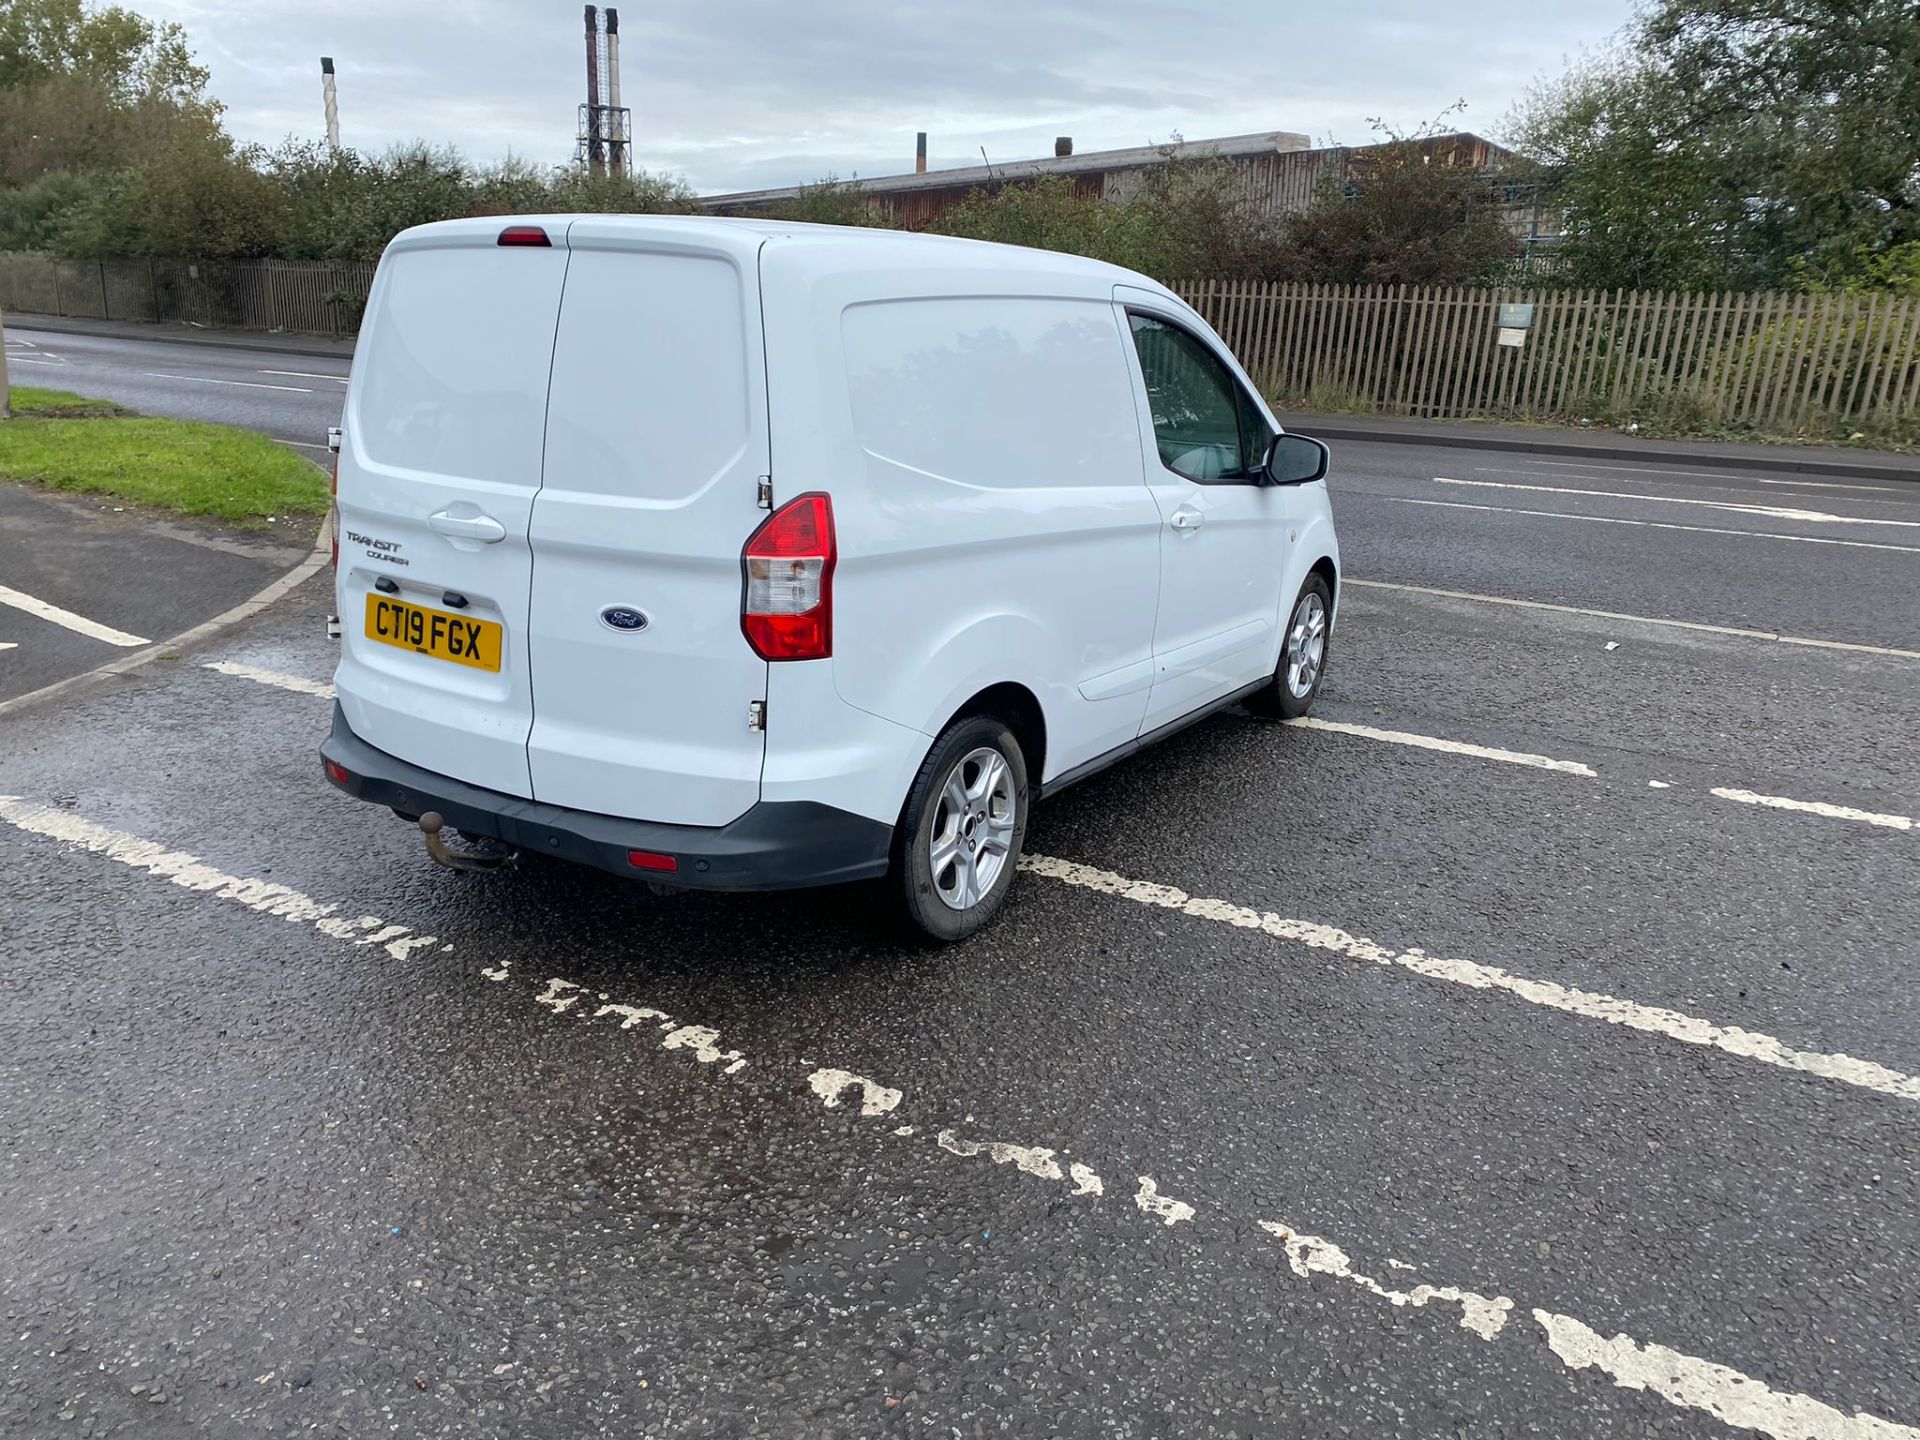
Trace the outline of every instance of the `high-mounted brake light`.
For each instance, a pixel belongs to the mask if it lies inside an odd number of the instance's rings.
[[[831,504],[828,495],[816,491],[795,498],[769,516],[747,541],[742,553],[743,575],[742,630],[756,654],[767,660],[804,660],[828,658],[832,653],[832,580],[837,554]]]
[[[551,247],[551,242],[543,227],[528,225],[508,226],[500,232],[496,244],[503,247],[512,246]]]

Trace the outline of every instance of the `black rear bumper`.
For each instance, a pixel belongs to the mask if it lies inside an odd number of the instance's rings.
[[[374,748],[351,731],[336,701],[330,737],[321,745],[321,756],[347,772],[346,782],[332,781],[354,797],[382,805],[411,818],[436,810],[449,825],[470,835],[491,837],[516,848],[584,863],[619,875],[690,888],[721,890],[780,890],[863,880],[886,873],[893,833],[886,824],[813,802],[760,802],[725,827],[699,827],[632,820],[560,807],[498,793],[430,772]],[[674,857],[678,867],[672,872],[636,869],[627,859],[632,849]]]

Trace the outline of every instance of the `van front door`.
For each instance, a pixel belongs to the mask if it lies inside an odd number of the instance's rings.
[[[1274,430],[1239,375],[1201,335],[1163,303],[1152,307],[1123,289],[1120,295],[1133,343],[1143,430],[1150,428],[1155,442],[1146,455],[1148,483],[1161,515],[1160,596],[1154,639],[1155,676],[1142,731],[1150,731],[1272,673],[1278,652],[1280,590],[1286,567],[1291,490],[1261,484],[1257,473]]]

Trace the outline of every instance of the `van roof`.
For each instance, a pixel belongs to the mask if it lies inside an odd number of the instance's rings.
[[[663,240],[736,251],[756,242],[801,247],[813,252],[808,258],[829,268],[843,256],[851,266],[926,267],[948,270],[1017,269],[1031,275],[1052,274],[1078,283],[1131,284],[1171,295],[1160,283],[1111,263],[1056,251],[915,232],[753,218],[635,214],[579,213],[509,215],[437,222],[404,230],[390,243],[389,250],[429,249],[489,242],[508,226],[535,225],[546,229],[558,245],[576,225],[589,226],[599,239],[630,236],[635,240]]]

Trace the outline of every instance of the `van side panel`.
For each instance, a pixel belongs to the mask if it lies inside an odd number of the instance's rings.
[[[335,687],[352,731],[377,749],[425,769],[520,798],[531,794],[525,747],[532,717],[531,680],[525,630],[529,599],[529,517],[540,480],[547,386],[567,254],[563,247],[499,249],[495,222],[463,222],[402,234],[384,255],[364,320],[345,406],[345,443],[339,460],[340,562],[335,587],[344,636]],[[381,643],[366,634],[368,599],[378,585],[395,600],[504,627],[499,671],[477,669]],[[435,517],[485,517],[505,533],[490,544],[435,529]]]
[[[767,468],[767,420],[755,241],[730,249],[653,240],[581,219],[570,230],[572,253],[554,358],[542,490],[534,508],[531,638],[535,716],[528,748],[534,795],[544,803],[664,823],[716,826],[732,821],[759,800],[764,735],[748,723],[749,705],[766,698],[767,667],[740,632],[741,548],[766,513],[757,506],[757,481]],[[610,608],[636,612],[645,625],[621,630],[601,618]]]
[[[847,702],[899,723],[934,731],[974,692],[1002,680],[1026,684],[1038,697],[1048,725],[1047,770],[1053,774],[1135,738],[1146,704],[1158,576],[1159,516],[1144,482],[1141,441],[1121,335],[1112,307],[1099,296],[886,292],[883,278],[877,293],[845,305],[835,323],[818,327],[844,380],[853,454],[837,484],[861,487],[862,504],[847,507],[836,584],[835,679]],[[994,283],[991,276],[974,275],[974,289]]]

